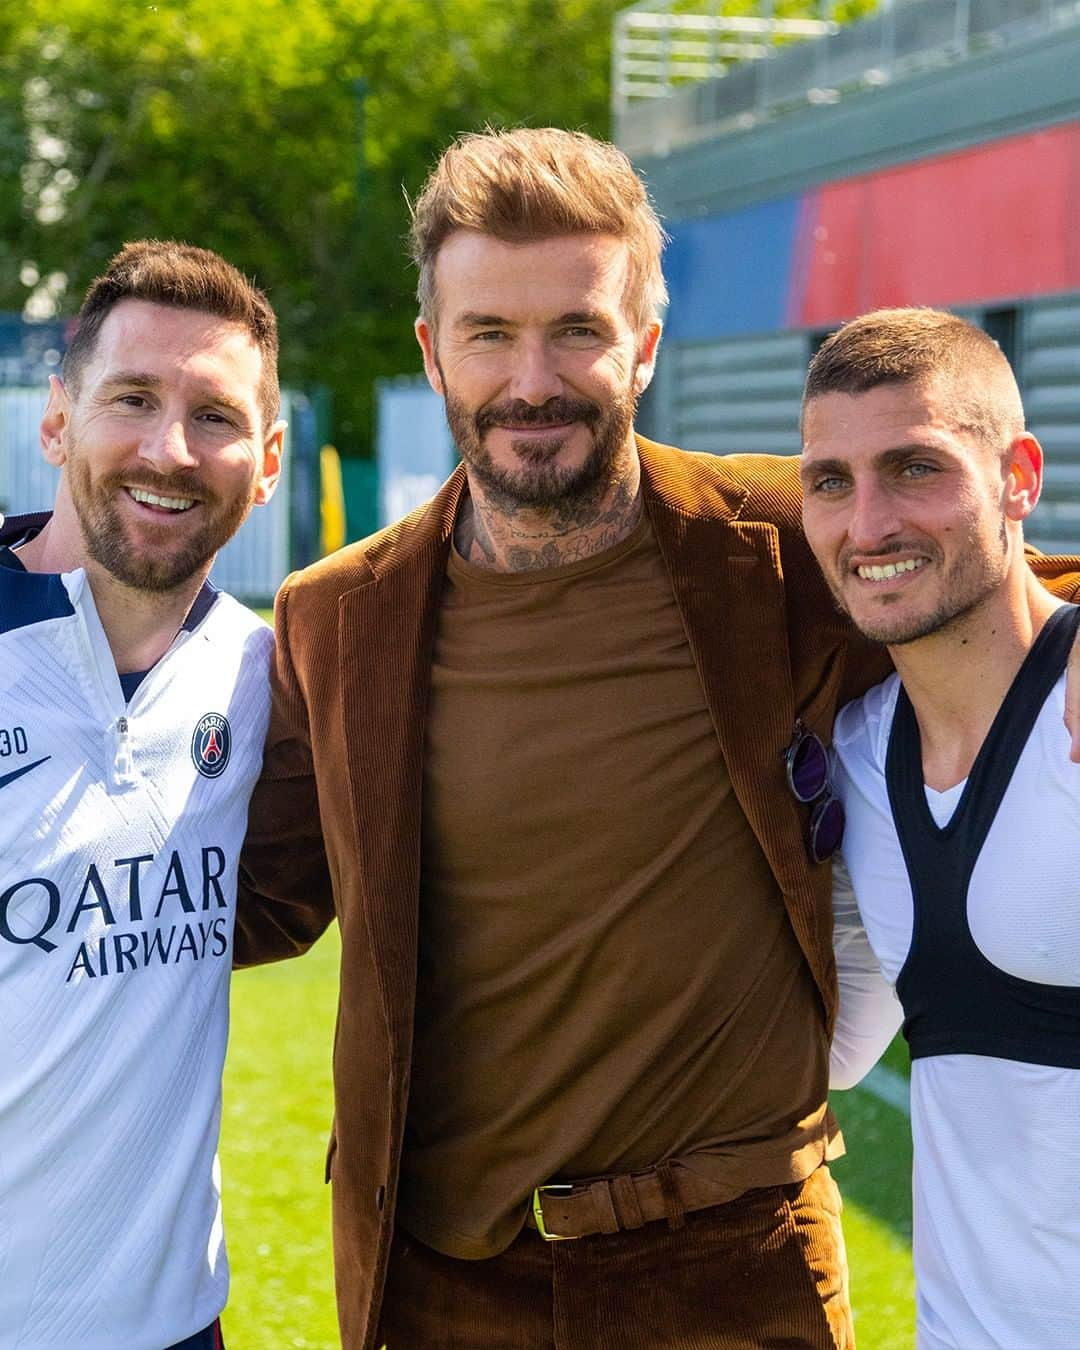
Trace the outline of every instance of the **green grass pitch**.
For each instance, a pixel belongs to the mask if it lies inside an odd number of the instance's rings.
[[[228,1350],[338,1350],[331,1264],[329,1190],[323,1183],[325,1148],[331,1114],[330,1058],[336,1000],[338,945],[335,931],[303,958],[236,974],[233,984],[231,1041],[226,1072],[222,1144],[225,1220],[233,1287],[223,1321]],[[859,1350],[910,1350],[914,1343],[910,1234],[910,1147],[907,1121],[900,1113],[859,1089],[835,1097],[850,1154],[833,1167],[845,1198],[844,1218]]]

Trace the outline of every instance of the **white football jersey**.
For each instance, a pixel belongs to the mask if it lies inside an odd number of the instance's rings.
[[[0,1129],[0,1345],[6,1350],[162,1350],[212,1323],[226,1301],[228,1278],[222,1228],[217,1150],[238,860],[252,787],[259,771],[269,708],[270,629],[234,600],[206,586],[172,646],[126,701],[84,571],[47,576],[0,565]]]
[[[1073,1350],[1080,1345],[1080,1070],[978,1054],[945,1054],[916,1058],[911,1065],[911,1114],[914,1145],[914,1257],[917,1288],[917,1346],[922,1350]],[[1071,762],[1064,720],[1065,676],[1060,677],[1040,710],[975,864],[966,898],[966,923],[982,958],[1011,980],[1065,987],[1080,987],[1080,766]],[[897,981],[912,948],[915,902],[888,795],[886,763],[900,680],[894,675],[842,711],[835,725],[836,785],[848,811],[843,847],[858,901],[858,912],[839,895],[837,960],[841,997],[833,1065],[850,1084],[872,1063],[896,1027],[895,1002],[876,985],[859,953],[866,936],[889,986]],[[925,787],[926,802],[938,827],[945,829],[964,793],[966,782],[940,792]],[[986,1008],[986,1017],[1004,1019],[1005,1013]]]

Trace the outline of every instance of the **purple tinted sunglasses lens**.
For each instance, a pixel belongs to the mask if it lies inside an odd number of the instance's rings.
[[[811,821],[810,843],[812,855],[815,862],[823,862],[832,856],[841,843],[843,837],[845,818],[843,807],[839,799],[830,796],[816,808]]]
[[[811,733],[804,733],[790,753],[788,768],[790,786],[797,799],[804,803],[812,801],[824,791],[828,782],[829,763],[826,750],[820,739]]]

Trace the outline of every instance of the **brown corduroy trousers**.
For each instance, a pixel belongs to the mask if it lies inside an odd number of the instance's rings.
[[[527,1228],[501,1256],[479,1261],[458,1260],[438,1253],[399,1230],[392,1249],[378,1344],[399,1350],[853,1350],[839,1194],[824,1165],[806,1181],[748,1192],[731,1202],[687,1214],[680,1227],[654,1221],[639,1229],[548,1244]]]

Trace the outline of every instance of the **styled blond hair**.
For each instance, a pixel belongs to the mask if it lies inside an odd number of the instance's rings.
[[[444,152],[412,207],[411,252],[419,270],[418,297],[421,317],[434,326],[436,305],[434,270],[438,251],[448,236],[456,230],[471,230],[511,242],[523,242],[584,233],[605,234],[624,240],[630,250],[625,310],[639,327],[653,320],[668,298],[660,264],[665,235],[644,186],[625,154],[613,145],[583,133],[552,128],[520,129],[469,134],[459,138]]]

